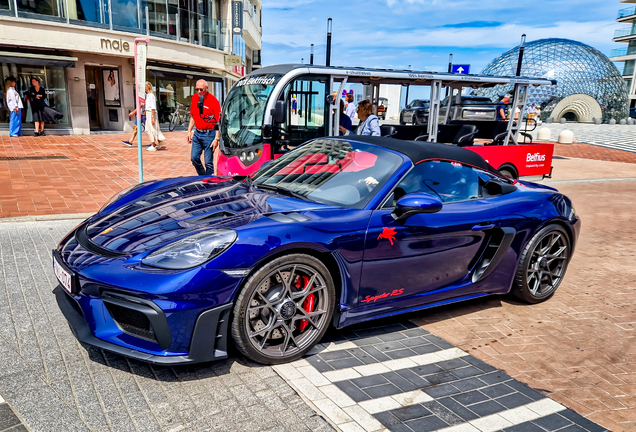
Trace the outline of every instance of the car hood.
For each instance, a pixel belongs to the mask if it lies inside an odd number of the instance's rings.
[[[265,216],[270,216],[272,223],[297,222],[310,219],[300,213],[306,210],[336,208],[335,207],[285,196],[255,188],[248,183],[222,178],[189,180],[146,193],[119,206],[115,203],[112,210],[105,214],[99,214],[90,219],[81,227],[78,237],[94,249],[126,255],[137,254],[162,245],[181,237],[211,228],[226,228],[237,229]],[[127,201],[124,196],[119,201]]]

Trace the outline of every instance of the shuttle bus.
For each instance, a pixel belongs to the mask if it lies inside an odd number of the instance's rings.
[[[409,87],[422,86],[421,91],[430,92],[430,108],[426,122],[414,125],[401,125],[393,119],[380,120],[382,135],[397,139],[413,141],[421,140],[462,146],[479,154],[503,174],[514,179],[521,177],[536,180],[550,175],[554,147],[553,143],[520,142],[521,122],[514,122],[514,107],[520,107],[519,119],[523,119],[530,86],[555,85],[554,81],[534,78],[469,75],[401,70],[305,65],[275,65],[256,70],[238,81],[230,90],[223,108],[220,123],[221,142],[217,165],[217,173],[224,176],[251,175],[265,163],[278,157],[297,146],[314,138],[339,135],[340,104],[338,98],[349,84],[359,84],[370,86],[371,101],[377,115],[381,86],[398,86]],[[508,107],[510,120],[504,121],[492,120],[492,115],[480,120],[478,112],[470,113],[461,101],[467,89],[475,90],[504,84],[513,97]]]

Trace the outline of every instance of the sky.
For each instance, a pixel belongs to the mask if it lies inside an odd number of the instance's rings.
[[[415,70],[446,71],[450,52],[454,55],[453,64],[471,64],[471,73],[478,73],[495,57],[519,44],[521,36],[525,32],[529,41],[547,38],[569,38],[588,44],[609,56],[611,49],[627,46],[612,42],[614,30],[628,26],[615,22],[618,10],[632,5],[613,0],[532,0],[528,2],[495,0],[263,0],[263,28],[262,57],[264,66],[273,64],[309,62],[310,44],[315,43],[315,64],[325,64],[326,30],[328,17],[333,18],[332,53],[331,65],[388,68],[411,68]]]

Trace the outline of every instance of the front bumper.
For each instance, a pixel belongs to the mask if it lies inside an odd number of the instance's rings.
[[[117,354],[158,365],[178,365],[198,363],[227,358],[228,327],[232,303],[227,304],[203,311],[197,318],[192,336],[188,355],[169,355],[161,356],[139,351],[105,341],[94,336],[87,322],[82,313],[79,305],[61,286],[57,286],[53,291],[60,309],[67,320],[72,330],[79,341]],[[164,332],[169,330],[156,327],[157,339],[160,340],[166,336]]]

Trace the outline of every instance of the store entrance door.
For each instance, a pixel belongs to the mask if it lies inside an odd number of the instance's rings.
[[[101,120],[99,103],[101,95],[99,94],[100,84],[100,68],[90,66],[86,66],[85,70],[86,76],[86,85],[88,109],[90,126],[90,130],[100,129],[102,124]]]

